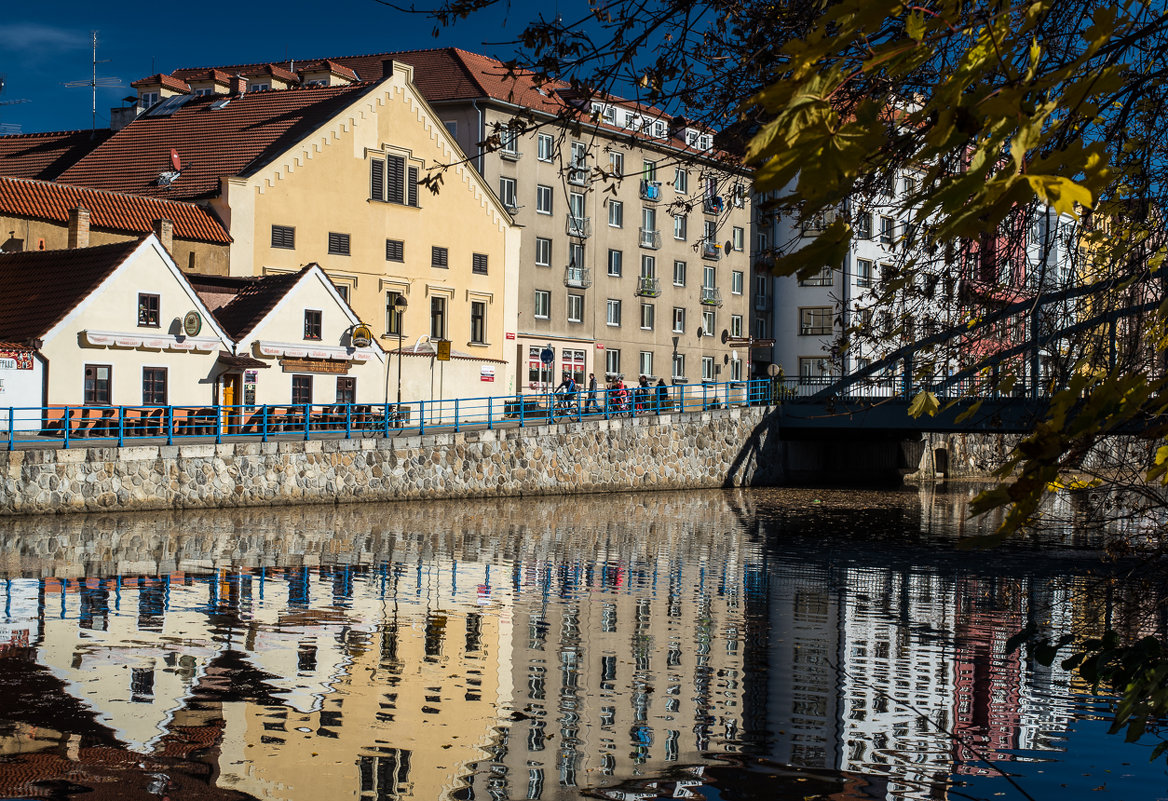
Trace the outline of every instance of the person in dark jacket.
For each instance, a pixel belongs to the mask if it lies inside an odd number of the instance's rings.
[[[656,409],[658,414],[662,413],[668,405],[668,388],[663,378],[660,378],[656,386]]]
[[[588,413],[592,410],[599,413],[601,410],[597,402],[597,383],[594,373],[589,373],[587,401],[584,412]]]

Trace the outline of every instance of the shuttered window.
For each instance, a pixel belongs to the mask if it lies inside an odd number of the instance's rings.
[[[291,226],[273,225],[271,235],[271,247],[276,248],[293,249],[295,246],[295,228]]]
[[[370,163],[370,198],[376,200],[385,200],[385,162],[377,158],[373,158]]]
[[[415,166],[409,166],[405,157],[390,155],[383,159],[377,158],[370,161],[370,195],[372,199],[417,207],[419,203],[418,192],[419,168]]]
[[[329,254],[350,256],[350,234],[331,232],[328,235],[328,250]]]
[[[386,239],[386,261],[404,262],[404,241],[396,240]]]
[[[432,267],[448,268],[448,248],[433,246],[432,249]]]
[[[418,207],[418,190],[417,186],[418,180],[418,168],[411,166],[408,170],[407,195],[407,204],[414,207]]]
[[[400,204],[404,202],[405,159],[398,156],[388,156],[386,160],[387,172],[387,193],[386,200]]]
[[[487,274],[488,272],[488,255],[476,253],[472,255],[472,273]]]

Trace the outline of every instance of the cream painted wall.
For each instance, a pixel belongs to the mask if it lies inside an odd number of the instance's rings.
[[[243,275],[296,269],[317,261],[337,284],[349,287],[349,304],[377,336],[386,333],[386,291],[402,291],[408,300],[403,339],[409,344],[430,333],[430,302],[435,295],[447,297],[447,335],[455,349],[506,362],[504,331],[513,330],[517,308],[519,232],[480,176],[463,161],[464,156],[441,122],[413,87],[410,67],[396,63],[393,75],[267,167],[247,179],[225,179],[218,210],[233,232],[232,274]],[[419,208],[369,200],[370,157],[388,151],[421,161],[423,177],[427,169],[454,164],[441,173],[441,189],[436,195],[419,186]],[[487,302],[487,347],[470,344],[470,300]],[[271,225],[295,226],[295,249],[271,248]],[[350,234],[351,256],[328,254],[329,232]],[[477,367],[472,378],[448,389],[451,396],[481,393]],[[385,260],[386,239],[403,240],[405,263]],[[449,269],[431,268],[431,247],[448,248]],[[511,387],[511,367],[500,365],[494,384],[501,394]],[[488,274],[471,273],[473,253],[488,255]],[[429,385],[428,371],[413,380]]]
[[[47,334],[41,352],[48,362],[48,403],[76,405],[84,403],[84,368],[85,364],[111,365],[111,402],[115,405],[140,405],[142,401],[142,368],[147,365],[168,368],[168,400],[171,405],[207,405],[213,401],[213,382],[219,350],[230,350],[230,344],[193,294],[167,263],[169,257],[152,235],[96,290]],[[181,317],[194,308],[204,316],[202,330],[196,338],[204,352],[174,351],[163,348],[90,346],[82,331],[112,332],[133,337],[145,337],[171,343],[177,341],[175,333],[181,332]],[[160,327],[139,327],[137,323],[138,293],[159,294]]]

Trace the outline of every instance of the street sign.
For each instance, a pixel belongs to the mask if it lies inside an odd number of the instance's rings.
[[[440,361],[449,361],[451,357],[451,340],[437,340],[437,351],[436,358]]]
[[[730,347],[770,347],[775,344],[775,340],[771,338],[764,339],[744,337],[728,337],[724,343]]]
[[[550,347],[546,347],[540,351],[540,359],[541,363],[546,365],[551,364],[554,360],[554,350]]]

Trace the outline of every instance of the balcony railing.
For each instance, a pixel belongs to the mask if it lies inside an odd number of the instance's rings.
[[[582,164],[575,164],[568,169],[568,182],[574,185],[582,186],[587,185],[589,176],[589,171],[586,165]]]
[[[565,268],[565,274],[564,283],[566,287],[571,288],[586,289],[592,286],[591,268],[585,267],[569,266]]]
[[[714,260],[719,260],[721,256],[721,246],[711,240],[703,240],[701,247],[701,254],[702,258]]]
[[[522,154],[517,150],[509,150],[505,148],[499,150],[500,157],[506,160],[517,161],[520,159]]]
[[[715,287],[701,287],[700,303],[703,305],[714,306],[718,307],[722,306],[723,301],[719,289]]]
[[[724,202],[722,196],[706,196],[703,201],[703,211],[707,214],[720,214],[724,208]]]
[[[654,277],[640,277],[637,286],[635,294],[642,297],[658,297],[660,294],[660,283],[658,278]]]
[[[576,216],[569,214],[567,218],[566,231],[569,236],[585,238],[591,236],[591,226],[590,217]]]
[[[659,201],[661,196],[661,185],[659,181],[642,180],[640,183],[640,199],[653,202]]]
[[[766,294],[756,293],[755,298],[754,307],[756,311],[768,311],[771,305],[770,296]]]
[[[640,243],[641,247],[652,249],[659,249],[661,245],[661,238],[659,230],[640,228]]]

